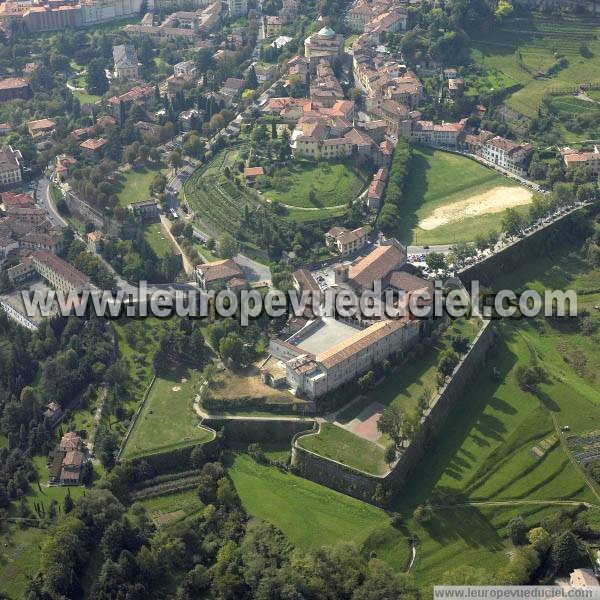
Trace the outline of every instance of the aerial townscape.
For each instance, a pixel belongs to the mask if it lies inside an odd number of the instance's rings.
[[[437,586],[553,585],[567,595],[600,585],[600,14],[593,0],[48,0],[0,0],[0,598],[20,599],[425,600]],[[202,318],[96,312],[84,303],[88,293],[128,297],[128,308],[142,306],[141,284],[151,293],[177,289],[206,298],[298,292],[313,301],[300,310],[242,320],[241,309],[218,315],[216,300]],[[400,314],[326,311],[326,299],[369,295],[372,308],[392,305]],[[502,290],[512,290],[516,319],[481,310]],[[523,298],[555,291],[538,316],[530,316]],[[437,300],[453,297],[466,306],[461,315],[433,312]],[[55,294],[65,303],[31,309],[26,298]],[[557,301],[565,292],[576,298],[576,310],[562,314]]]

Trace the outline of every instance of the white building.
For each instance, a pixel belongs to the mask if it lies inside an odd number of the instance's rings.
[[[0,186],[7,187],[14,185],[22,181],[22,175],[21,166],[22,156],[19,150],[15,150],[10,146],[6,146],[0,149]]]
[[[122,80],[134,80],[139,78],[139,64],[136,51],[133,45],[129,44],[125,44],[121,45],[113,46],[114,74],[115,78]]]

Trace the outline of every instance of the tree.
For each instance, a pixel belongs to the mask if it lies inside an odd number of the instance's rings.
[[[525,391],[535,392],[539,383],[543,381],[545,377],[545,372],[541,366],[537,365],[524,366],[519,364],[515,370],[515,377],[520,388]]]
[[[202,158],[204,151],[204,146],[200,138],[196,135],[191,135],[183,142],[183,152],[187,155],[196,158]]]
[[[545,554],[550,547],[552,543],[552,539],[549,533],[542,527],[535,527],[530,530],[527,537],[530,544],[535,548],[537,552],[541,555]]]
[[[246,88],[255,89],[258,87],[258,82],[254,66],[250,66],[247,72],[246,77]]]
[[[526,543],[527,539],[528,528],[525,522],[521,516],[517,516],[512,518],[509,522],[507,526],[507,531],[508,535],[512,542],[515,546],[522,545]]]
[[[219,353],[224,360],[229,360],[236,364],[241,364],[243,344],[239,336],[235,332],[231,332],[219,341]]]
[[[228,233],[224,233],[218,240],[217,244],[217,248],[219,255],[223,258],[233,258],[237,253],[237,244],[234,238]]]
[[[389,444],[386,448],[384,458],[385,462],[389,465],[391,465],[396,459],[396,446],[393,444]]]
[[[430,270],[440,270],[445,268],[445,259],[443,254],[434,252],[431,252],[425,256],[425,261]]]
[[[358,379],[358,385],[360,389],[364,391],[369,389],[373,386],[375,379],[374,371],[370,370]]]
[[[464,354],[468,350],[469,346],[469,341],[467,337],[463,335],[456,335],[452,337],[451,345],[454,351],[459,354]]]
[[[442,375],[447,376],[451,375],[459,361],[459,357],[455,351],[447,349],[440,355],[440,361],[438,366],[438,370]]]
[[[504,230],[507,234],[511,236],[515,236],[521,233],[524,226],[524,220],[521,214],[517,210],[513,208],[506,209],[505,215],[502,220],[502,226]]]
[[[576,536],[572,532],[567,531],[557,537],[553,543],[551,549],[551,560],[556,572],[567,572],[576,566],[582,554],[580,542]]]
[[[403,421],[403,414],[401,408],[396,404],[392,403],[385,408],[380,417],[377,423],[377,427],[380,432],[389,436],[392,440],[396,448],[399,449],[402,447],[403,439],[402,429]]]
[[[93,59],[88,65],[86,75],[86,86],[88,93],[96,95],[103,95],[109,88],[109,84],[107,79],[103,62],[99,59]]]
[[[180,167],[181,168],[183,164],[183,159],[179,151],[173,150],[168,157],[168,164],[173,168],[176,173]]]
[[[67,495],[64,497],[63,502],[63,512],[66,514],[70,513],[74,506],[73,501],[71,497],[69,488],[67,488]]]
[[[432,507],[428,504],[423,505],[418,505],[414,511],[413,517],[417,523],[421,524],[429,522],[433,516],[433,512]]]

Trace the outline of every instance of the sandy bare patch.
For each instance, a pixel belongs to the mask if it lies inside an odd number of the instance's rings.
[[[181,390],[181,386],[173,386],[172,389],[173,392],[177,392]]]
[[[438,227],[470,217],[501,212],[509,208],[531,203],[533,195],[530,190],[520,187],[498,186],[486,192],[435,209],[433,213],[418,223],[418,227],[424,230],[432,230]]]
[[[372,442],[376,442],[382,436],[377,427],[377,423],[385,407],[383,404],[376,402],[371,402],[353,419],[348,424],[335,423],[353,433],[359,437],[366,439]]]

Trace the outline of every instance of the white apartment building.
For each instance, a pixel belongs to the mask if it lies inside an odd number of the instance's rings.
[[[0,149],[0,186],[7,187],[14,185],[22,181],[22,175],[21,166],[22,156],[19,150],[15,150],[10,146],[5,146]]]

